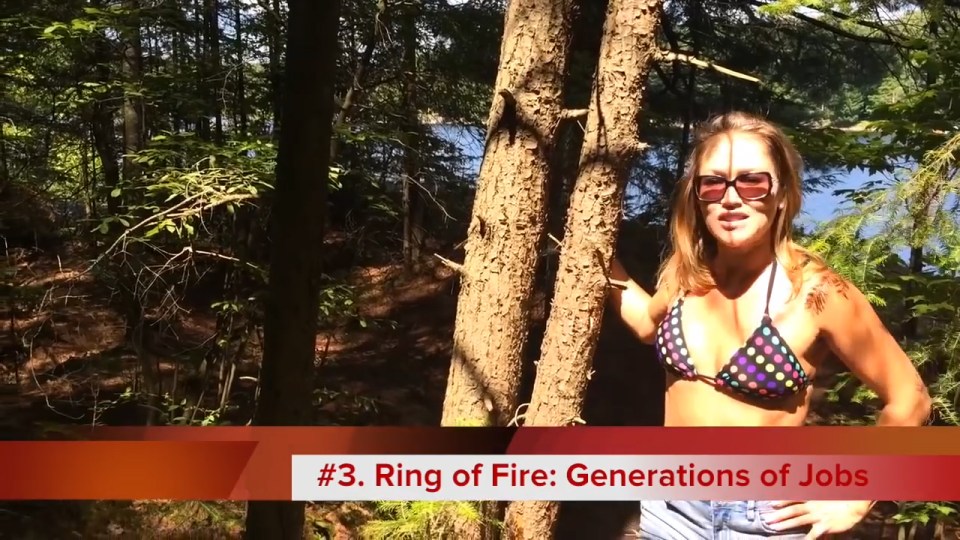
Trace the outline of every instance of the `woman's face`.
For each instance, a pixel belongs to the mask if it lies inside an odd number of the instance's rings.
[[[702,158],[694,179],[694,195],[698,197],[701,214],[709,232],[717,240],[718,248],[737,251],[752,248],[764,241],[768,241],[781,198],[774,164],[762,139],[755,135],[735,132],[716,136]],[[736,179],[736,186],[724,184]]]

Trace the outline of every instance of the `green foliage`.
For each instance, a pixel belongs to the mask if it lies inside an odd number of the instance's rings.
[[[272,145],[268,143],[233,142],[225,146],[215,146],[195,140],[192,136],[174,137],[161,136],[154,139],[151,147],[136,154],[132,161],[147,168],[145,176],[134,186],[116,188],[111,195],[145,202],[128,208],[130,214],[148,216],[142,227],[144,241],[164,231],[186,240],[193,238],[205,212],[221,207],[230,215],[235,213],[239,205],[255,202],[261,193],[271,189],[272,164],[275,158]],[[184,157],[202,153],[200,160],[193,163],[184,163]]]
[[[858,287],[872,304],[883,308],[887,303],[886,294],[899,289],[898,285],[887,278],[890,269],[896,267],[898,261],[888,236],[881,234],[877,234],[864,238],[876,215],[866,210],[859,210],[839,216],[815,232],[804,242],[808,248],[826,259],[834,271]],[[871,208],[876,199],[868,196],[862,204],[867,208]]]
[[[958,507],[957,503],[940,502],[905,502],[900,504],[899,511],[893,516],[893,520],[897,523],[903,524],[916,522],[924,525],[932,520],[936,520],[954,523],[957,521]]]
[[[863,190],[846,192],[850,206],[815,233],[807,243],[810,248],[824,256],[833,268],[860,288],[872,303],[886,310],[889,323],[895,322],[894,314],[900,312],[902,317],[916,317],[925,322],[923,334],[904,343],[907,352],[922,373],[936,373],[929,385],[938,422],[960,426],[960,395],[958,383],[960,367],[960,285],[955,278],[960,269],[960,258],[956,257],[958,221],[956,213],[947,201],[955,199],[960,190],[956,182],[956,161],[960,144],[960,137],[954,136],[942,146],[928,152],[914,172],[889,183],[866,186]],[[851,402],[866,405],[876,403],[876,396],[853,378],[844,377],[829,395],[835,402],[843,393]],[[934,265],[933,272],[909,273],[896,253],[911,248],[924,248],[928,254],[927,263]]]
[[[848,201],[844,208],[808,240],[811,248],[824,255],[834,268],[863,290],[895,334],[901,334],[900,322],[917,320],[917,333],[905,336],[901,344],[924,377],[933,400],[935,422],[957,426],[960,419],[960,310],[956,307],[960,298],[958,239],[957,197],[960,192],[957,177],[960,137],[956,132],[958,114],[952,103],[956,95],[958,58],[954,51],[960,35],[955,19],[942,19],[935,33],[928,22],[939,17],[935,7],[903,11],[897,19],[872,19],[869,10],[826,4],[807,4],[817,9],[834,9],[868,23],[858,27],[865,33],[871,23],[881,37],[895,41],[897,55],[890,59],[890,71],[867,99],[871,111],[859,127],[858,146],[835,144],[839,152],[849,158],[850,165],[891,173],[891,179],[838,193]],[[828,400],[851,404],[863,413],[860,418],[835,418],[840,423],[868,423],[877,413],[878,397],[847,373],[828,394]],[[917,521],[944,517],[933,503],[902,512],[899,519]],[[899,257],[910,251],[923,256],[924,270],[918,273]],[[773,10],[796,8],[779,1]]]
[[[320,324],[327,324],[336,325],[341,324],[346,320],[357,319],[362,327],[367,327],[367,321],[358,313],[356,302],[356,290],[349,285],[331,280],[328,276],[326,280],[331,284],[322,288],[320,292],[320,299],[318,316]]]
[[[170,394],[164,394],[160,403],[161,420],[167,425],[182,426],[193,426],[200,427],[222,425],[230,425],[221,421],[222,410],[218,409],[207,409],[198,405],[192,405],[184,398],[175,402]]]
[[[633,180],[641,193],[638,197],[640,219],[661,222],[690,148],[688,127],[724,110],[744,110],[760,113],[784,127],[804,157],[806,170],[804,189],[809,192],[830,188],[844,171],[856,167],[885,170],[887,158],[865,146],[861,123],[871,114],[871,97],[887,76],[898,55],[895,50],[838,36],[828,29],[794,17],[794,10],[810,14],[810,8],[837,8],[829,0],[766,2],[759,8],[737,3],[683,1],[664,3],[669,40],[661,46],[691,52],[698,57],[760,79],[760,85],[681,63],[664,64],[650,76],[641,132],[651,147]],[[854,35],[874,34],[860,29]]]
[[[476,523],[482,522],[483,518],[476,504],[472,502],[422,501],[383,501],[377,503],[377,511],[382,517],[371,521],[364,525],[361,535],[364,540],[423,540],[441,538],[451,538],[453,523],[460,520]]]

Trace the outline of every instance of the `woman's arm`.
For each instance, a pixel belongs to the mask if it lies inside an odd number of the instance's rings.
[[[665,314],[667,307],[667,296],[663,289],[659,290],[652,296],[639,285],[631,279],[616,257],[611,264],[609,292],[608,298],[613,308],[617,311],[624,322],[639,338],[642,342],[649,344],[653,342],[657,326]]]
[[[904,426],[922,425],[928,420],[931,409],[931,401],[926,387],[913,364],[887,329],[860,290],[836,276],[827,276],[811,294],[814,300],[812,304],[819,313],[821,331],[833,351],[861,381],[878,394],[884,405],[878,420],[878,425]]]
[[[807,304],[818,318],[821,333],[826,339],[834,353],[869,387],[877,393],[884,404],[878,421],[878,425],[897,426],[916,426],[924,424],[930,413],[931,401],[926,388],[912,363],[886,328],[860,290],[835,275],[826,275],[807,297]],[[774,505],[779,509],[767,516],[774,529],[783,530],[810,525],[811,529],[806,538],[819,538],[823,535],[842,533],[850,530],[869,513],[875,501],[784,501]]]

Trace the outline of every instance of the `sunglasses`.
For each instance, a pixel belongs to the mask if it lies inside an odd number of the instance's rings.
[[[770,194],[772,186],[772,175],[763,171],[742,174],[731,180],[718,175],[701,175],[694,178],[694,190],[698,199],[704,202],[717,202],[722,200],[728,188],[733,186],[741,200],[754,201],[762,199]]]

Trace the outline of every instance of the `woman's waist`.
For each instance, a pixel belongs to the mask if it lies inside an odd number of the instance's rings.
[[[777,400],[752,401],[748,398],[724,393],[696,381],[677,381],[668,387],[664,402],[664,420],[667,427],[798,427],[804,425],[809,411],[809,404],[803,395]]]

